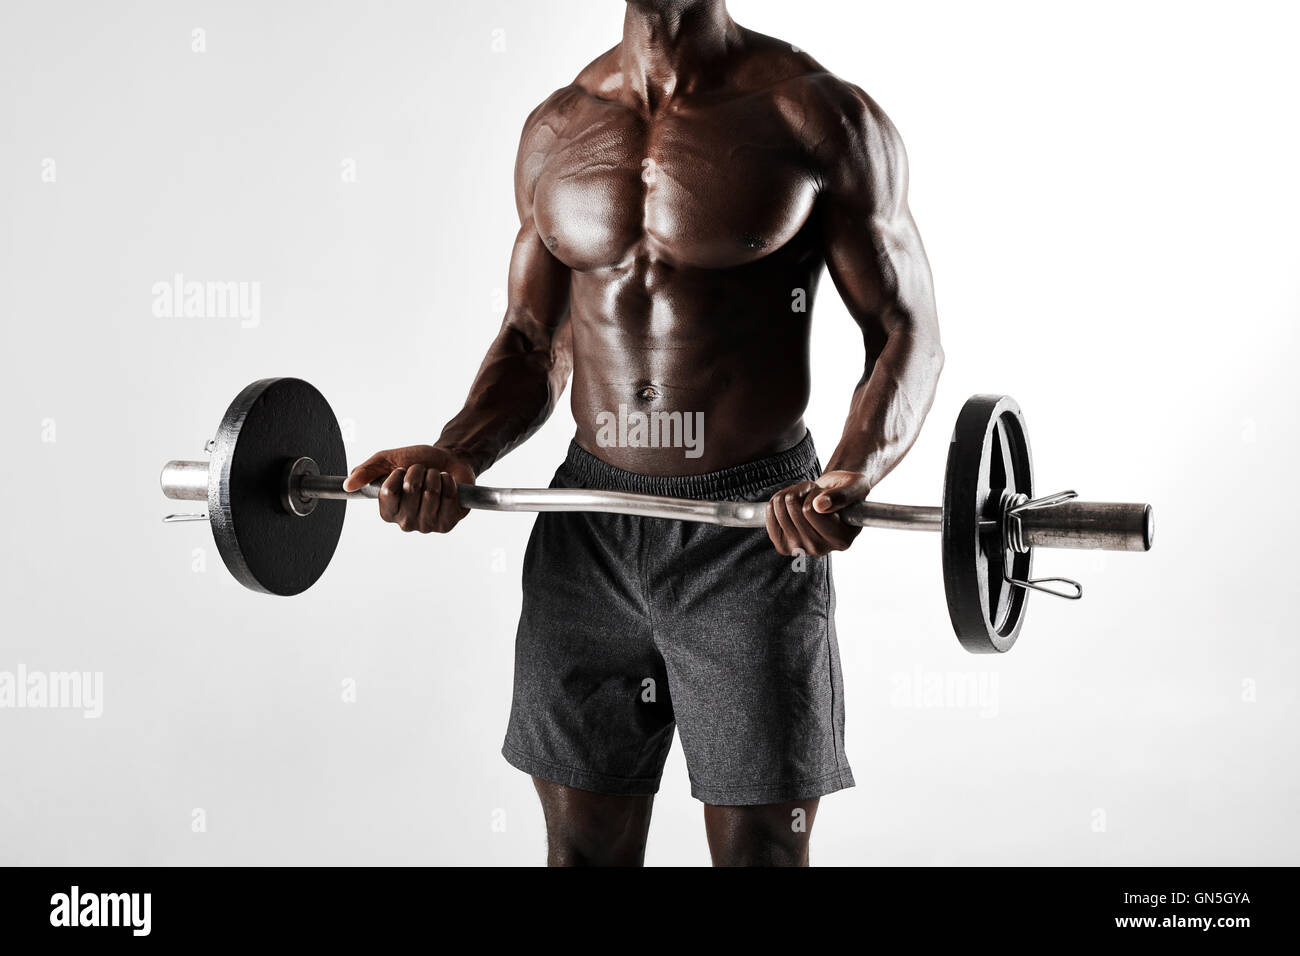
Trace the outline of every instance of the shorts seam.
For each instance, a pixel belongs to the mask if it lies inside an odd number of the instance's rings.
[[[595,771],[563,764],[521,751],[508,744],[503,744],[502,751],[507,758],[514,757],[521,761],[537,764],[556,771],[560,771],[572,777],[588,778],[594,780],[604,780],[652,787],[657,791],[663,775],[650,777],[638,776],[624,776]]]
[[[650,545],[650,537],[654,532],[654,523],[640,518],[639,523],[641,533],[637,559],[641,579],[643,603],[648,627],[650,644],[662,659],[662,653],[658,645],[653,602],[651,598],[650,575],[647,558]]]
[[[823,581],[825,600],[825,614],[824,633],[827,658],[827,675],[830,692],[830,723],[832,730],[832,747],[835,757],[837,772],[842,770],[840,735],[837,731],[836,720],[835,650],[831,637],[834,609],[832,602],[831,567],[831,554],[825,556]]]
[[[705,799],[704,794],[725,796],[739,794],[756,794],[777,793],[811,787],[818,787],[823,783],[834,782],[846,788],[855,785],[850,769],[841,767],[825,774],[814,777],[801,778],[776,784],[747,786],[717,787],[702,785],[692,778],[690,782],[693,795],[700,799]]]

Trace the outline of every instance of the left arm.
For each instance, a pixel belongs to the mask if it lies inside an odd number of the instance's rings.
[[[833,513],[862,499],[897,465],[914,443],[931,406],[943,361],[931,276],[923,245],[907,204],[907,161],[898,133],[880,108],[856,87],[845,87],[848,106],[834,136],[820,145],[819,165],[823,171],[819,211],[826,263],[833,282],[862,333],[866,355],[863,374],[854,392],[842,436],[821,478],[779,491],[768,503],[767,524],[770,537],[781,554],[792,554],[797,548],[813,556],[847,548],[861,529],[842,523]]]

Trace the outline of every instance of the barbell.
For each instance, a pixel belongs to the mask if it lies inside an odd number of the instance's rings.
[[[1082,586],[1069,578],[1031,578],[1034,547],[1146,552],[1153,542],[1153,515],[1149,504],[1081,502],[1072,490],[1034,498],[1030,450],[1023,414],[1011,397],[991,394],[970,397],[958,416],[947,455],[942,508],[863,501],[839,511],[840,519],[857,526],[940,532],[946,600],[953,629],[964,648],[975,653],[1008,651],[1019,635],[1031,589],[1070,599],[1082,597]],[[351,493],[342,490],[347,471],[342,434],[332,409],[318,390],[298,378],[272,378],[253,382],[234,398],[207,447],[208,461],[172,460],[161,472],[162,492],[170,499],[207,501],[207,514],[169,514],[164,521],[208,520],[223,562],[238,582],[255,591],[288,596],[307,590],[325,572],[341,536],[346,500],[378,498],[380,480]],[[764,528],[766,501],[705,501],[590,489],[499,488],[459,484],[458,497],[462,508],[509,512],[600,512],[700,522],[738,528]]]

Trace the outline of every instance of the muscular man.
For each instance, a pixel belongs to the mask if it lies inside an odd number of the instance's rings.
[[[930,408],[942,360],[928,264],[906,201],[907,168],[899,135],[874,101],[790,45],[737,26],[721,0],[628,0],[622,41],[537,107],[525,122],[514,175],[520,225],[510,262],[508,310],[463,406],[434,443],[379,452],[352,471],[349,489],[385,476],[379,514],[405,531],[448,532],[465,516],[454,493],[535,432],[551,415],[572,372],[575,438],[551,486],[602,488],[700,498],[768,501],[766,532],[629,516],[539,514],[526,554],[513,705],[503,754],[534,778],[547,822],[550,864],[641,864],[653,798],[675,727],[682,741],[694,795],[702,801],[713,863],[805,865],[818,797],[854,784],[843,746],[843,701],[828,553],[848,547],[857,533],[834,513],[868,494],[910,449]],[[810,391],[810,306],[824,264],[862,335],[866,357],[839,443],[822,473],[802,416]]]

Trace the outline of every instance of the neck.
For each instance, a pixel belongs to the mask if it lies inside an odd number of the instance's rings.
[[[726,10],[725,0],[627,0],[621,58],[622,71],[633,93],[652,108],[672,98],[675,94],[689,92],[708,82],[716,73],[729,47],[737,40],[739,31]]]

